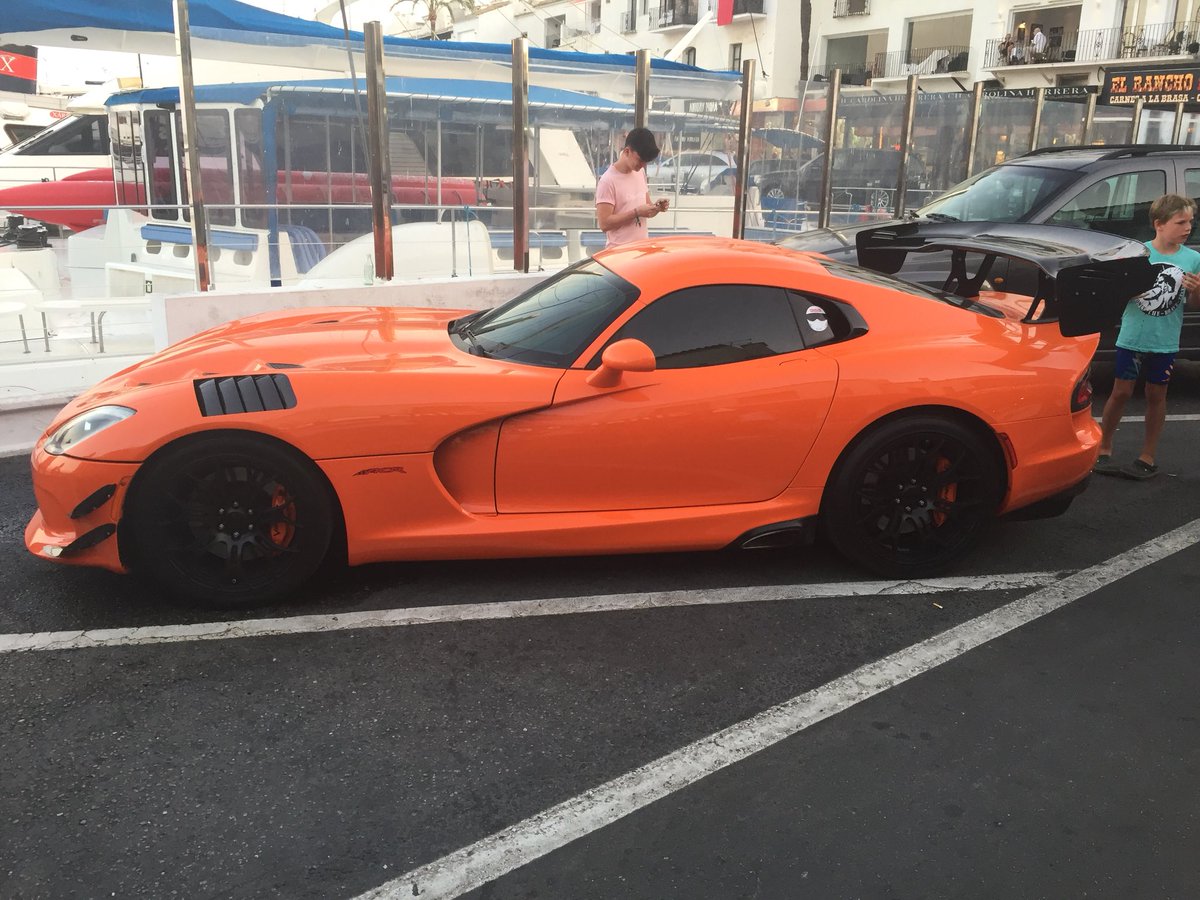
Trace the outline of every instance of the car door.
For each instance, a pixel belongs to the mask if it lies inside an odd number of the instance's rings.
[[[837,384],[837,363],[803,346],[792,296],[780,288],[743,285],[715,285],[680,290],[638,307],[607,342],[636,337],[656,352],[656,371],[624,374],[614,387],[597,387],[587,382],[598,364],[600,351],[564,374],[549,408],[507,419],[501,428],[496,469],[497,508],[500,513],[562,512],[687,507],[764,501],[780,493],[791,481],[819,433]]]
[[[1184,319],[1181,333],[1179,357],[1194,360],[1200,359],[1200,311],[1185,308]],[[1200,154],[1196,154],[1197,158],[1193,161],[1190,157],[1176,162],[1180,177],[1179,193],[1200,203]],[[1200,228],[1194,228],[1186,243],[1188,247],[1200,251]]]

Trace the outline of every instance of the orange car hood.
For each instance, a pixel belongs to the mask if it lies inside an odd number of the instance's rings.
[[[228,375],[256,372],[270,365],[324,370],[387,371],[438,368],[488,362],[459,350],[448,337],[448,323],[469,311],[370,307],[338,307],[291,310],[262,314],[218,326],[186,339],[132,368],[142,381],[150,371],[158,381],[209,374]]]
[[[480,423],[549,404],[562,371],[470,355],[456,346],[448,333],[448,322],[470,311],[354,307],[301,309],[261,315],[221,325],[187,339],[103,381],[71,403],[56,419],[56,424],[85,409],[104,404],[124,404],[144,412],[119,431],[127,442],[123,447],[109,446],[103,434],[82,444],[75,455],[141,459],[160,444],[189,431],[211,428],[248,428],[273,433],[292,442],[314,458],[349,455],[370,448],[370,453],[430,451],[447,437]],[[298,399],[294,409],[202,417],[193,382],[203,378],[267,374],[287,375]]]

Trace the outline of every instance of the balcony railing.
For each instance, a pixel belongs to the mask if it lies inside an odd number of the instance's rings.
[[[698,3],[694,2],[685,2],[667,3],[650,10],[650,27],[655,28],[664,28],[680,26],[689,26],[697,24],[699,18]]]
[[[840,69],[842,73],[842,83],[848,85],[860,85],[865,84],[867,78],[873,76],[873,68],[864,62],[858,63],[841,62],[812,67],[810,69],[810,78],[814,80],[829,80],[833,69]]]
[[[637,16],[627,11],[621,14],[621,32],[626,34],[636,32],[637,30]]]
[[[876,54],[875,65],[876,77],[903,77],[914,74],[923,75],[969,71],[969,46],[942,46],[910,49],[906,51],[895,51]]]
[[[834,18],[839,18],[852,16],[869,15],[870,11],[870,0],[834,0],[834,10],[833,14]]]
[[[1200,51],[1200,21],[1184,25],[1173,23],[1155,24],[1132,28],[1089,29],[1069,32],[1049,38],[1041,54],[1036,51],[1032,40],[1016,41],[997,39],[989,40],[985,46],[985,64],[990,68],[1010,65],[1076,62],[1098,62],[1131,58],[1189,55]]]

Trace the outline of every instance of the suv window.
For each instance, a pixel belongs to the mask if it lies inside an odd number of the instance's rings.
[[[804,346],[786,290],[780,288],[750,285],[728,284],[688,288],[664,296],[649,305],[618,330],[609,343],[634,337],[647,344],[655,353],[658,369],[672,369],[721,365],[798,351]],[[588,367],[599,366],[599,353]]]
[[[1024,221],[1034,212],[1042,208],[1047,199],[1074,180],[1077,174],[1069,170],[1021,165],[1008,165],[989,169],[953,188],[918,211],[918,215],[947,218],[951,220],[1008,223]]]
[[[1149,220],[1149,209],[1154,200],[1166,193],[1166,180],[1164,171],[1153,170],[1118,174],[1089,185],[1073,196],[1047,220],[1048,224],[1085,228],[1115,234],[1132,239],[1145,241],[1154,238],[1154,232]]]

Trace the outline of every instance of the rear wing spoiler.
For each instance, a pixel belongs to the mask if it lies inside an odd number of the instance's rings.
[[[1038,286],[1023,321],[1030,324],[1057,321],[1064,336],[1094,334],[1117,323],[1129,299],[1152,288],[1156,275],[1145,244],[1113,235],[1062,226],[963,223],[962,235],[922,235],[918,223],[900,223],[862,231],[856,235],[859,265],[887,274],[898,273],[909,253],[951,252],[952,263],[943,290],[966,298],[977,296],[998,257],[1032,264],[1038,271]],[[967,268],[967,254],[978,254],[983,257],[972,275]]]

